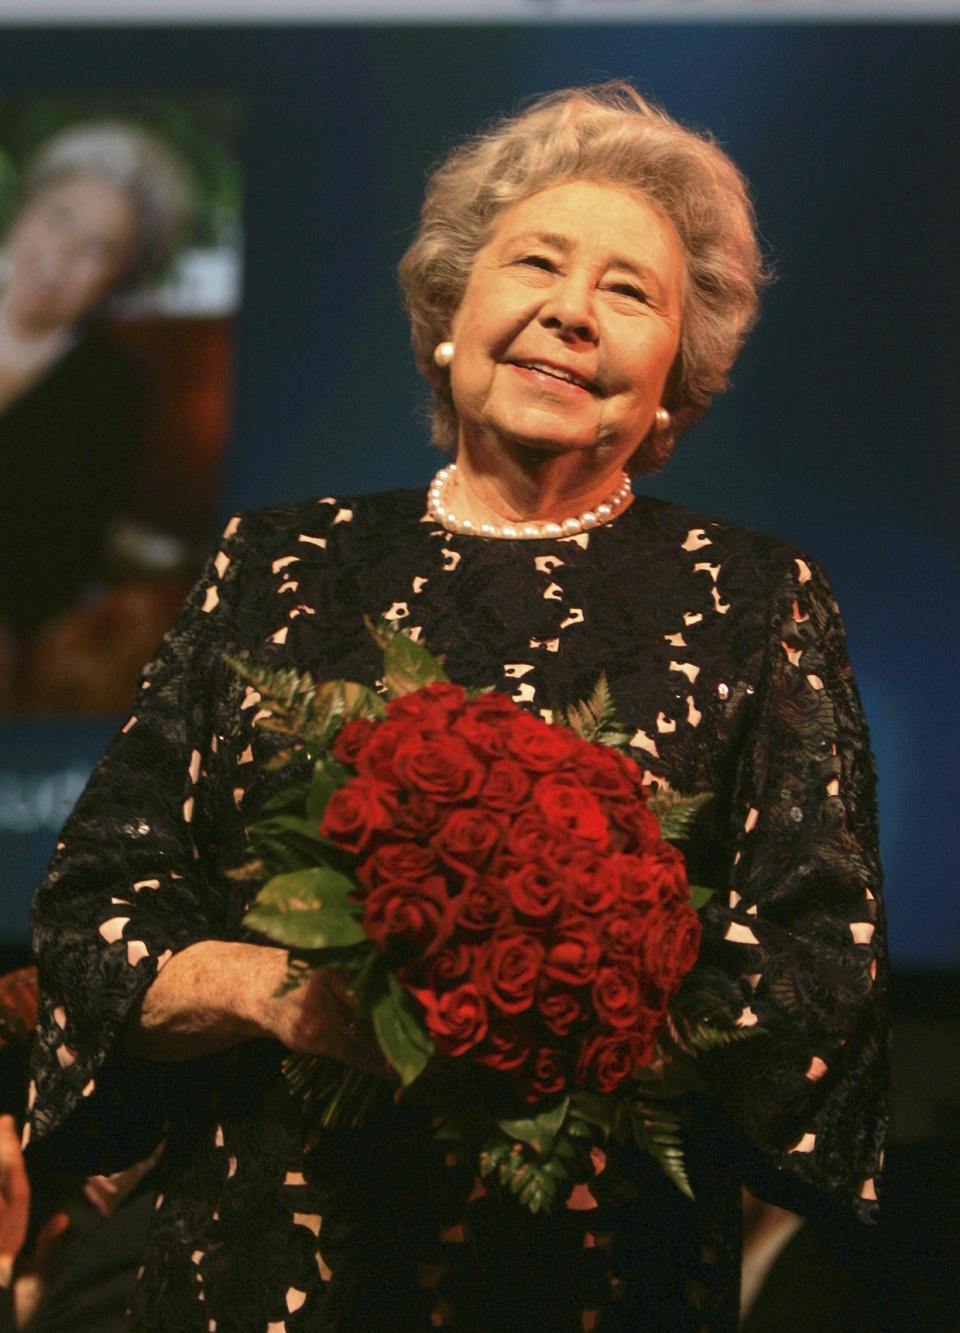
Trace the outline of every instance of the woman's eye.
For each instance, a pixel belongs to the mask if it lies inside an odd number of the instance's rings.
[[[618,294],[624,295],[643,303],[648,303],[648,298],[646,293],[642,288],[630,283],[616,283],[611,285],[611,290]]]
[[[541,269],[548,272],[552,272],[555,268],[553,261],[547,257],[542,255],[533,254],[520,257],[519,263]]]

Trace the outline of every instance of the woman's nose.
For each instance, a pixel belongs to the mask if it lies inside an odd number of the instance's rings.
[[[595,313],[593,288],[585,275],[570,275],[558,280],[541,307],[540,320],[544,327],[555,329],[563,336],[591,342],[596,341],[599,331]]]

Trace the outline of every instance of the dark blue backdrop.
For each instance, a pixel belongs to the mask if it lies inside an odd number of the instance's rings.
[[[237,337],[235,427],[223,486],[224,510],[308,495],[424,482],[438,465],[425,440],[417,381],[392,273],[415,219],[425,171],[442,149],[525,95],[567,83],[627,75],[684,121],[713,129],[754,182],[763,236],[779,271],[759,328],[737,367],[735,389],[714,406],[649,490],[795,540],[815,553],[833,576],[881,767],[881,808],[895,959],[904,965],[947,969],[960,963],[960,920],[952,841],[958,783],[956,677],[958,355],[960,351],[960,160],[956,90],[960,76],[960,26],[686,25],[73,30],[0,31],[0,86],[4,91],[227,92],[246,106],[248,195],[245,303]],[[62,809],[111,727],[65,721],[0,728],[0,943],[24,938],[26,905]]]

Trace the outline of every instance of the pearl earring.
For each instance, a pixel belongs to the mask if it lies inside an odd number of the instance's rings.
[[[433,353],[433,359],[436,366],[441,369],[445,369],[449,367],[452,361],[454,353],[454,344],[450,341],[443,341],[436,346]]]
[[[671,424],[671,414],[667,409],[661,406],[656,409],[655,416],[655,424],[658,432],[663,433],[667,431]]]

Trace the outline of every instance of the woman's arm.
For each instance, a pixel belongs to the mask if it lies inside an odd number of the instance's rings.
[[[885,993],[886,963],[877,843],[873,760],[837,609],[827,581],[812,561],[796,558],[769,603],[767,659],[738,759],[727,842],[733,857],[727,902],[719,894],[705,911],[712,925],[712,954],[739,986],[744,1006],[741,1022],[757,1026],[759,1034],[716,1055],[716,1089],[756,1154],[748,1183],[760,1196],[801,1212],[823,1192],[867,1217],[874,1213],[886,1111]]]
[[[384,1072],[384,1061],[371,1037],[358,1030],[349,997],[331,974],[313,974],[292,990],[284,987],[290,961],[285,949],[240,942],[209,940],[192,944],[167,962],[147,991],[127,1031],[127,1046],[138,1056],[163,1061],[188,1059],[226,1048],[249,1038],[275,1037],[291,1050],[329,1056],[379,1074]]]
[[[130,716],[98,765],[66,826],[31,913],[40,987],[30,1122],[34,1138],[57,1135],[56,1153],[82,1156],[85,1173],[117,1170],[149,1154],[162,1134],[170,1070],[134,1059],[126,1040],[148,989],[187,949],[204,941],[242,939],[243,891],[223,871],[243,858],[241,797],[260,772],[250,750],[254,692],[243,688],[223,661],[226,650],[241,653],[259,645],[259,608],[270,566],[255,526],[235,518],[144,675]],[[183,995],[184,1010],[198,1007]],[[165,985],[174,984],[181,960]],[[238,630],[238,615],[250,622]]]

